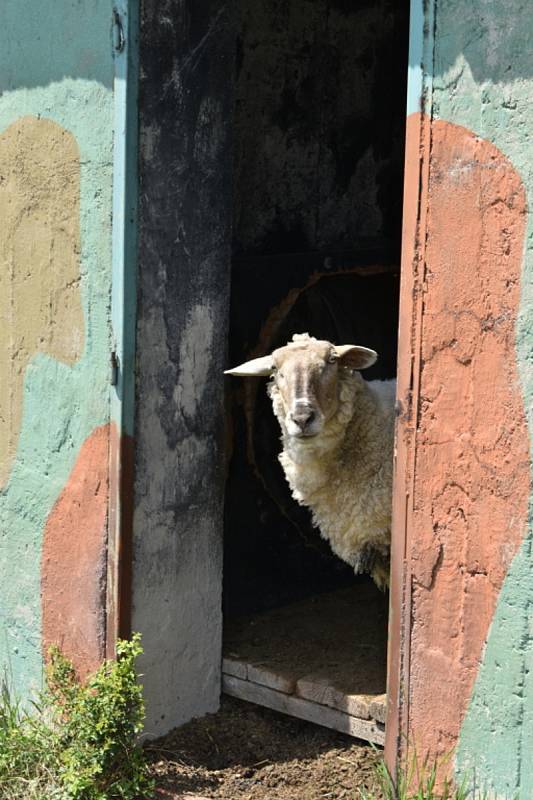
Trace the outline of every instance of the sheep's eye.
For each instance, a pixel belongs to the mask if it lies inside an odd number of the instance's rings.
[[[332,364],[336,363],[337,359],[338,358],[334,355],[332,355],[328,357],[327,362],[328,364]]]
[[[284,379],[284,374],[282,372],[278,371],[277,373],[277,377],[281,379]]]

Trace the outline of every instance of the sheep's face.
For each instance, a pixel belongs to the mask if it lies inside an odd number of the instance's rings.
[[[274,351],[272,355],[252,360],[226,372],[238,376],[258,376],[272,375],[275,391],[271,391],[275,412],[284,433],[290,437],[301,440],[310,439],[320,434],[326,424],[336,413],[339,403],[341,369],[362,369],[374,363],[378,355],[373,350],[355,345],[338,346],[326,341],[318,340],[306,334],[295,334],[292,341],[285,346]]]
[[[273,381],[278,390],[276,413],[284,430],[289,436],[301,439],[313,437],[319,434],[327,422],[337,411],[339,399],[339,360],[331,343],[314,340],[312,347],[308,344],[291,344],[273,352]]]

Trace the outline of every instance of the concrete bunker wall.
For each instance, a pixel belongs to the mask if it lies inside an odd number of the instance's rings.
[[[231,360],[237,362],[273,335],[276,319],[268,315],[295,291],[329,283],[328,274],[396,263],[386,241],[398,237],[398,201],[391,202],[395,157],[388,149],[391,108],[398,108],[399,96],[390,92],[389,75],[401,72],[389,49],[383,61],[357,35],[347,63],[365,79],[352,117],[340,59],[344,26],[357,13],[373,28],[380,17],[383,48],[398,22],[390,3],[300,2],[283,11],[276,28],[273,3],[250,3],[248,20],[230,3],[143,0],[141,27],[139,289],[133,626],[144,633],[148,728],[153,734],[217,706],[220,684],[223,465],[221,372],[226,362],[230,264],[234,274]],[[529,758],[533,739],[530,427],[532,402],[531,333],[533,329],[531,197],[531,14],[521,1],[412,0],[412,38],[403,255],[396,530],[392,710],[400,714],[388,746],[393,758],[410,737],[437,755],[455,748],[457,776],[475,768],[479,781],[501,796],[533,793]],[[105,653],[104,551],[107,538],[108,482],[113,106],[113,67],[108,3],[54,3],[44,23],[34,4],[6,1],[0,48],[0,183],[2,314],[10,323],[0,345],[0,495],[2,616],[1,661],[10,664],[19,690],[26,694],[41,678],[43,643],[57,636],[87,669]],[[324,306],[325,293],[305,291],[300,298],[298,325]],[[231,175],[235,89],[237,102],[237,172]],[[266,84],[265,104],[253,105],[254,87]],[[343,124],[330,131],[329,121],[338,114]],[[55,604],[61,590],[75,601]],[[240,24],[249,41],[235,43]],[[238,187],[233,213],[230,186]]]

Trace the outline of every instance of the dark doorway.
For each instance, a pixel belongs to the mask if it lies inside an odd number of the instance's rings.
[[[304,332],[339,343],[357,343],[376,349],[381,359],[365,376],[368,380],[395,377],[396,370],[409,4],[387,0],[349,3],[342,0],[240,0],[235,131],[233,251],[229,357],[234,365],[286,343],[293,333]],[[249,642],[254,626],[259,644],[276,639],[273,624],[279,631],[278,649],[293,648],[295,662],[309,664],[309,632],[321,626],[312,624],[313,614],[330,633],[338,623],[338,637],[346,637],[347,617],[365,614],[365,633],[353,620],[353,638],[343,658],[350,674],[334,680],[345,696],[360,694],[379,696],[385,692],[387,597],[377,591],[367,576],[357,576],[334,555],[311,524],[308,511],[294,503],[277,460],[279,433],[262,380],[228,382],[229,457],[225,512],[224,594],[226,662],[235,648],[247,653],[240,661],[252,664]],[[262,677],[270,690],[294,695],[287,663],[272,679]],[[327,687],[328,666],[320,663],[320,642],[316,642],[313,671]],[[272,661],[273,656],[257,651],[255,663]],[[366,718],[384,722],[379,708]],[[356,658],[366,645],[373,658]],[[337,701],[336,709],[347,713],[347,701]],[[298,636],[307,638],[298,658]],[[339,663],[329,665],[332,675],[340,669]],[[322,647],[331,655],[331,640]]]

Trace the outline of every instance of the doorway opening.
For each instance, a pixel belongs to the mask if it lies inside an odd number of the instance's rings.
[[[302,331],[337,344],[358,344],[378,350],[379,362],[363,374],[367,380],[395,378],[398,319],[409,3],[383,0],[350,3],[345,0],[296,0],[288,5],[277,0],[240,0],[236,91],[233,247],[229,353],[231,365],[268,353]],[[223,691],[382,744],[385,724],[388,596],[380,592],[367,575],[358,575],[335,556],[310,521],[310,513],[293,500],[277,459],[280,433],[262,379],[234,380],[228,387],[228,471],[225,502]]]

